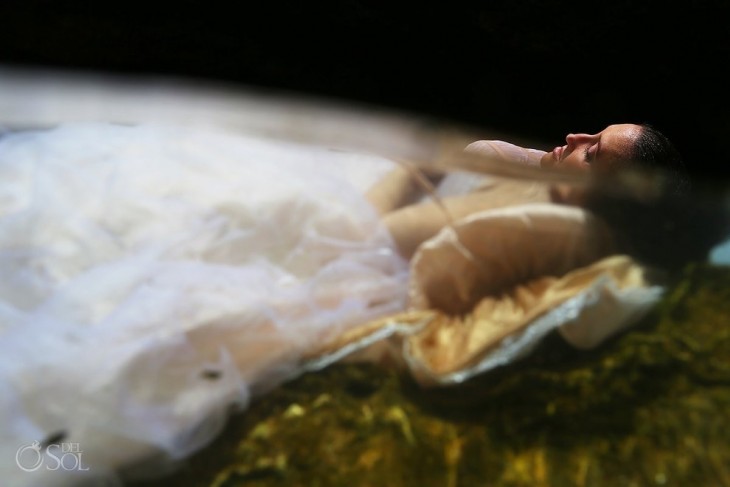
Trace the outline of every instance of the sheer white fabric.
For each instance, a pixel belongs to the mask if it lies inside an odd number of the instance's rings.
[[[367,188],[394,165],[385,159],[262,139],[169,127],[74,124],[43,131],[5,134],[0,140],[0,342],[0,461],[5,485],[76,485],[79,479],[112,476],[114,470],[144,458],[181,459],[216,436],[231,406],[245,407],[249,397],[299,373],[302,353],[351,326],[404,308],[408,265],[393,250],[392,241],[363,195]],[[30,474],[16,464],[16,453],[35,442],[55,437],[80,446],[85,471],[56,469],[47,461]],[[32,462],[34,450],[25,449],[19,461]]]
[[[494,139],[496,140],[479,140],[469,143],[464,150],[504,164],[514,164],[535,167],[539,167],[541,158],[546,152],[542,150],[522,147],[511,143]],[[445,177],[438,189],[438,196],[448,196],[462,194],[486,186],[495,184],[494,179],[486,175],[478,176],[463,172],[452,172]]]
[[[443,347],[423,347],[422,360],[405,348],[401,355],[424,382],[454,383],[526,354],[548,330],[558,328],[573,345],[587,349],[631,323],[657,300],[661,290],[636,277],[623,288],[612,283],[602,268],[579,270],[613,251],[585,211],[544,203],[499,210],[485,202],[484,212],[463,219],[423,244],[410,265],[397,254],[392,238],[365,194],[397,165],[385,158],[265,138],[170,126],[77,123],[46,130],[9,133],[0,137],[0,362],[0,471],[6,486],[79,486],[82,480],[113,482],[119,469],[149,465],[156,470],[205,446],[220,430],[232,408],[245,408],[249,399],[293,377],[399,335],[419,339],[412,324],[387,321],[405,310],[479,303],[483,293],[500,296],[512,290],[524,299],[523,281],[563,275],[573,287],[558,281],[561,299],[547,302],[538,291],[530,300],[545,306],[527,310],[503,341],[470,341],[474,359],[420,373],[429,356],[462,355],[456,340],[442,340]],[[58,468],[42,449],[43,442],[78,445],[81,468]],[[463,194],[487,179],[454,172],[463,180],[446,177],[439,194]],[[494,306],[485,312],[484,324],[500,321]],[[439,325],[424,330],[444,337],[448,329]],[[493,202],[503,202],[504,195],[495,190]],[[566,274],[576,267],[580,278]]]
[[[470,143],[465,149],[468,152],[472,152],[510,163],[521,164],[531,166],[539,166],[541,157],[546,154],[546,151],[537,149],[523,147],[507,142],[499,140],[479,140]]]

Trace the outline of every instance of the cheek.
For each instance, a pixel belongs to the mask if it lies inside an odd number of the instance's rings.
[[[595,161],[592,165],[592,169],[597,172],[602,173],[610,173],[620,168],[621,165],[619,161],[610,159],[600,159]]]
[[[575,153],[571,154],[562,161],[559,167],[566,169],[579,170],[590,170],[590,165],[584,161],[581,157]]]

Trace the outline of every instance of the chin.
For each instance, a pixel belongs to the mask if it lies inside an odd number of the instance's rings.
[[[552,168],[555,166],[556,162],[553,157],[553,153],[546,153],[540,160],[540,167],[543,168]]]

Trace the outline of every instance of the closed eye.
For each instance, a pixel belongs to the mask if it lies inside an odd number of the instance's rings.
[[[587,163],[591,164],[592,163],[596,160],[599,148],[600,148],[598,144],[594,145],[592,145],[587,147],[584,152],[584,159]],[[596,150],[591,152],[592,147],[596,147]]]

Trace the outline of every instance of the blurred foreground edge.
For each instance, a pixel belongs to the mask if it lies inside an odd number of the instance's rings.
[[[0,127],[10,130],[49,128],[63,123],[84,122],[175,124],[193,128],[211,129],[280,139],[372,154],[410,162],[420,168],[441,171],[459,170],[483,173],[499,177],[542,180],[547,183],[558,182],[580,186],[590,182],[586,175],[514,165],[463,152],[464,146],[480,138],[504,139],[527,146],[537,146],[519,136],[465,126],[416,114],[410,114],[291,93],[268,91],[187,79],[149,76],[139,77],[113,75],[97,72],[79,72],[21,68],[0,65]],[[650,218],[663,218],[656,237],[647,242],[648,251],[668,253],[667,259],[679,263],[685,260],[703,260],[708,254],[714,263],[730,264],[730,243],[721,244],[730,235],[730,192],[723,182],[708,180],[697,181],[691,198],[666,205],[661,196],[661,174],[637,174],[599,184],[619,203],[613,224],[649,205],[652,209]]]

